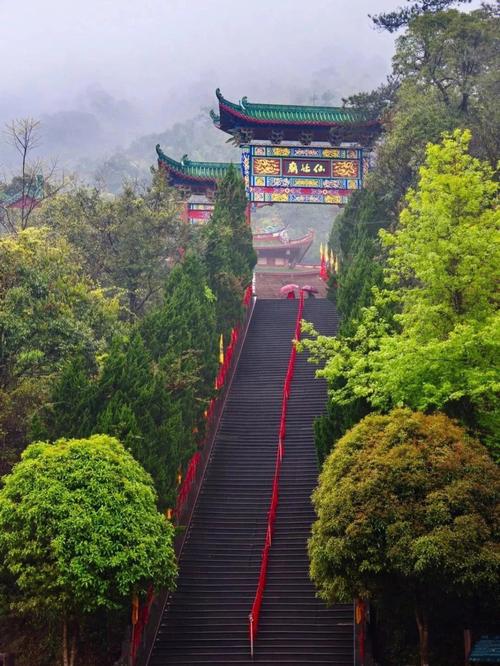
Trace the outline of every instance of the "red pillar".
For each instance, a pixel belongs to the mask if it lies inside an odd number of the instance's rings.
[[[248,201],[245,212],[246,223],[250,226],[251,224],[251,203],[249,202]]]

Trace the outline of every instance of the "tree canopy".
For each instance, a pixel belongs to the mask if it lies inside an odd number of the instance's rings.
[[[471,133],[457,131],[440,144],[428,146],[426,164],[420,170],[420,180],[416,190],[409,190],[396,233],[381,232],[388,255],[384,289],[378,290],[375,304],[363,309],[358,326],[350,337],[303,342],[319,360],[326,360],[325,368],[318,373],[328,378],[332,403],[339,405],[351,405],[360,399],[367,400],[373,409],[386,410],[398,405],[406,405],[415,409],[445,409],[458,416],[484,438],[495,452],[495,432],[498,416],[497,402],[499,338],[496,299],[499,259],[496,238],[499,216],[496,204],[498,187],[490,167],[467,153]]]
[[[21,460],[4,479],[0,495],[0,560],[2,569],[13,579],[15,586],[9,600],[13,613],[43,615],[51,622],[63,622],[67,632],[72,630],[75,642],[77,626],[83,616],[100,608],[111,609],[119,607],[132,593],[145,593],[150,585],[173,586],[176,574],[176,566],[172,544],[173,528],[157,510],[155,492],[150,477],[116,439],[101,435],[87,439],[73,440],[62,439],[52,444],[40,442],[32,444],[23,452]]]
[[[309,543],[312,578],[318,588],[319,595],[329,603],[350,601],[353,597],[378,598],[388,589],[402,590],[413,602],[420,632],[421,664],[428,664],[427,619],[431,607],[445,596],[463,605],[464,613],[471,598],[494,597],[500,581],[500,560],[498,556],[498,534],[500,526],[496,509],[500,490],[500,473],[484,447],[443,414],[428,415],[399,408],[387,415],[369,415],[341,438],[325,463],[312,499],[317,516]]]
[[[216,297],[217,325],[220,331],[225,334],[241,319],[243,290],[251,283],[253,268],[256,262],[256,255],[252,243],[252,231],[246,220],[245,214],[247,203],[243,180],[237,173],[235,168],[231,166],[218,188],[215,200],[215,210],[203,233],[205,248],[204,254],[209,284]]]
[[[154,172],[150,188],[129,185],[115,197],[84,187],[69,188],[34,208],[27,230],[14,229],[0,241],[0,474],[10,471],[29,441],[56,441],[55,448],[68,439],[98,443],[117,438],[128,459],[138,461],[154,482],[153,504],[162,510],[175,507],[180,480],[195,450],[204,442],[207,420],[204,413],[215,394],[214,382],[217,372],[220,333],[227,344],[231,328],[241,323],[243,291],[250,281],[255,256],[245,214],[246,200],[243,183],[233,168],[221,185],[216,201],[216,218],[209,232],[183,223],[179,199],[160,173]],[[128,616],[129,595],[113,588],[113,572],[99,563],[107,556],[117,559],[103,539],[103,552],[80,531],[75,517],[75,535],[70,543],[68,518],[62,540],[75,550],[89,548],[88,572],[77,559],[40,564],[49,555],[39,547],[40,576],[53,577],[54,599],[59,593],[56,581],[82,586],[65,592],[61,600],[72,598],[86,612],[82,618],[55,604],[50,625],[41,608],[43,594],[51,605],[50,583],[40,585],[40,596],[35,598],[35,583],[20,587],[13,566],[0,568],[0,647],[16,652],[18,643],[23,642],[22,657],[31,663],[56,658],[53,641],[56,618],[67,614],[64,643],[69,663],[73,664],[68,639],[76,647],[78,629],[86,636],[80,660],[95,659],[95,644],[105,645],[108,655],[98,655],[102,662],[116,659]],[[145,563],[146,548],[140,539],[127,548],[127,557]],[[68,478],[73,481],[78,460],[61,458],[61,466],[68,464]],[[102,600],[93,606],[82,594],[87,583],[90,597],[99,589]],[[30,619],[11,613],[23,610],[18,604],[32,604]],[[149,581],[170,586],[150,569]],[[92,465],[82,456],[81,475]],[[70,568],[56,578],[55,565]],[[102,528],[103,533],[114,528],[110,519]],[[34,507],[31,514],[39,516],[43,508]],[[132,591],[143,592],[143,580]],[[119,501],[129,499],[118,491]],[[31,460],[31,448],[24,454]]]
[[[448,8],[438,11],[438,3],[418,3],[421,7],[397,40],[392,72],[387,82],[371,93],[360,93],[343,101],[370,114],[376,108],[381,115],[384,133],[375,149],[376,159],[366,177],[363,190],[353,194],[344,210],[334,220],[329,241],[330,247],[341,259],[340,270],[328,295],[334,299],[342,317],[338,345],[360,351],[351,367],[368,381],[364,389],[359,388],[347,401],[338,402],[338,392],[346,388],[347,376],[341,369],[343,354],[338,358],[338,369],[330,384],[334,400],[317,425],[317,446],[323,453],[360,417],[374,408],[369,398],[372,369],[368,367],[374,357],[369,355],[367,364],[360,345],[365,344],[364,351],[369,353],[382,334],[377,329],[400,331],[398,322],[393,317],[401,307],[398,298],[380,297],[380,289],[394,289],[396,285],[383,285],[382,275],[390,247],[378,234],[380,228],[393,232],[399,227],[401,211],[407,206],[407,194],[410,187],[416,190],[428,143],[438,144],[444,132],[467,129],[470,154],[496,167],[500,155],[498,97],[498,11],[486,4],[468,14]],[[441,407],[478,430],[493,446],[494,408],[489,399],[480,407],[471,405],[469,397],[457,395]],[[462,360],[469,369],[475,357],[484,368],[488,365],[469,346],[468,333],[464,328],[463,336],[459,336],[450,366],[456,371],[454,382],[458,379]],[[407,374],[404,381],[411,381],[404,390],[415,395],[421,389],[433,362],[430,347],[424,346],[419,357],[409,358],[409,353],[400,357],[415,369],[423,357],[425,370],[421,377],[412,382]],[[436,355],[442,365],[435,367],[435,376],[444,371],[442,386],[444,392],[455,389],[449,385],[444,349]],[[491,359],[491,334],[484,328],[486,357]],[[484,418],[490,423],[485,426],[477,423]],[[477,339],[471,344],[478,351]],[[374,307],[371,315],[364,309]],[[480,380],[480,366],[475,379]],[[423,406],[417,400],[412,406]],[[381,382],[384,368],[380,366]]]
[[[27,427],[32,416],[43,403],[56,376],[72,354],[82,354],[90,364],[104,350],[118,324],[119,305],[116,299],[108,297],[107,293],[87,277],[78,262],[78,255],[68,243],[48,230],[30,228],[15,235],[0,237],[0,440],[3,451],[3,462],[10,458],[5,449],[15,452],[25,441]]]
[[[98,360],[75,352],[54,379],[51,393],[33,420],[31,431],[35,438],[54,440],[61,437],[86,437],[96,432],[116,436],[153,477],[161,508],[175,506],[178,475],[184,468],[204,434],[205,426],[204,412],[215,391],[214,382],[218,366],[219,337],[222,332],[227,342],[230,329],[239,323],[242,315],[243,288],[249,283],[254,259],[251,232],[245,218],[246,200],[243,183],[235,169],[230,169],[218,190],[216,198],[216,213],[206,229],[186,233],[187,246],[181,247],[174,262],[164,258],[162,270],[154,275],[158,282],[162,274],[161,292],[154,295],[146,308],[136,312],[137,320],[123,325]],[[93,234],[99,232],[99,224],[88,237],[90,220],[94,220],[94,213],[87,211],[87,204],[100,210],[107,204],[98,193],[78,192],[66,195],[70,214],[74,216],[65,233],[85,256],[93,257]],[[168,192],[155,178],[146,208],[150,209],[155,196],[159,198],[158,208],[160,217],[165,216],[165,205],[169,205]],[[121,228],[124,243],[132,250],[134,244],[142,245],[144,238],[124,223]],[[105,272],[104,280],[111,285],[121,283],[119,275]],[[93,266],[85,259],[87,267],[103,278],[100,266]],[[136,209],[134,204],[128,213],[124,208],[121,217],[134,216]],[[50,215],[63,200],[58,197],[51,204]],[[157,243],[152,236],[145,241],[148,246]],[[166,248],[156,247],[159,259]],[[131,193],[121,196],[120,207]]]
[[[409,24],[416,18],[424,14],[431,14],[441,12],[453,5],[460,4],[470,4],[471,0],[420,0],[407,7],[401,7],[393,11],[369,17],[378,28],[392,33]],[[408,3],[413,0],[407,0]]]
[[[99,190],[80,187],[47,201],[39,214],[40,221],[67,239],[78,251],[84,266],[88,273],[103,286],[114,289],[133,318],[139,316],[161,301],[162,289],[172,263],[179,258],[178,250],[190,238],[189,227],[181,222],[179,211],[180,202],[174,189],[168,186],[162,174],[154,172],[151,187],[143,188],[129,184],[115,198],[105,197]]]

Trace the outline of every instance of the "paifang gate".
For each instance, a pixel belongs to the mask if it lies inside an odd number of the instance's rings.
[[[363,186],[363,177],[369,167],[370,150],[381,129],[379,118],[370,118],[366,113],[349,108],[331,107],[265,104],[250,103],[245,97],[237,104],[225,99],[219,89],[215,92],[219,102],[219,113],[211,112],[214,124],[221,130],[231,135],[233,142],[242,148],[242,171],[249,201],[257,203],[305,203],[343,205],[347,203],[349,195]]]
[[[210,112],[214,125],[230,136],[233,143],[242,149],[241,167],[249,203],[257,204],[290,203],[303,203],[345,205],[351,193],[362,188],[364,176],[369,168],[371,149],[381,130],[380,120],[355,109],[340,107],[286,105],[250,103],[244,96],[239,103],[230,102],[216,89],[220,112]],[[210,212],[210,203],[221,180],[229,167],[228,163],[206,162],[193,162],[185,155],[180,162],[166,156],[157,145],[159,164],[172,184],[185,193],[187,217],[191,223],[205,222]],[[192,195],[204,197],[206,206],[189,200]]]
[[[244,96],[239,103],[230,102],[217,88],[218,112],[209,112],[215,127],[229,135],[232,143],[241,149],[241,170],[248,200],[247,219],[250,224],[251,211],[258,207],[283,203],[345,205],[352,193],[362,188],[365,175],[369,169],[371,149],[381,130],[380,120],[351,108],[250,103]],[[184,216],[187,222],[198,225],[206,222],[210,217],[214,206],[213,201],[218,185],[230,167],[230,163],[190,161],[186,154],[179,162],[166,155],[157,145],[158,163],[171,184],[181,191],[184,204]],[[314,237],[313,231],[302,238],[289,240],[283,227],[254,235],[254,244],[259,257],[259,264],[270,266],[294,266],[302,260]]]

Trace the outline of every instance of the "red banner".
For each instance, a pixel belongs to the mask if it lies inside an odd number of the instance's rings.
[[[146,600],[139,607],[136,611],[135,621],[132,626],[132,635],[130,653],[132,660],[135,660],[141,641],[144,628],[147,624],[151,608],[154,598],[154,591],[151,585],[148,589]]]

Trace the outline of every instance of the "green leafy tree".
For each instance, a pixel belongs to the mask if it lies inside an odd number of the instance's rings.
[[[359,319],[363,308],[370,305],[372,301],[372,291],[374,286],[381,286],[383,279],[383,269],[378,257],[380,250],[377,240],[369,237],[362,227],[358,232],[352,247],[352,257],[340,274],[338,293],[336,301],[339,312],[342,317],[341,330],[343,334],[352,334]]]
[[[410,190],[406,198],[407,206],[401,213],[399,227],[394,234],[381,231],[383,243],[389,248],[387,284],[396,288],[403,307],[399,320],[408,331],[418,326],[424,337],[428,335],[443,337],[449,333],[457,323],[472,319],[481,321],[492,315],[496,309],[494,296],[498,272],[498,256],[496,252],[497,225],[500,219],[496,206],[498,194],[498,184],[494,181],[492,168],[468,154],[471,133],[457,131],[444,138],[441,144],[428,146],[426,163],[420,170],[420,178],[417,190]],[[424,309],[426,328],[422,329]]]
[[[335,303],[341,317],[339,335],[341,339],[352,336],[356,330],[364,308],[373,304],[373,288],[382,286],[383,279],[383,260],[384,252],[376,235],[381,228],[390,226],[393,217],[386,204],[369,189],[363,189],[353,194],[344,210],[334,221],[329,238],[329,244],[333,251],[342,258],[339,275],[330,276],[328,296]],[[319,460],[322,464],[333,443],[372,409],[365,397],[357,397],[348,403],[342,405],[328,401],[326,413],[315,420],[315,444]],[[343,377],[334,383],[335,388],[341,388],[344,384]]]
[[[172,271],[166,284],[163,304],[144,320],[141,329],[147,346],[156,361],[173,352],[177,357],[192,351],[203,366],[202,373],[207,383],[212,384],[217,364],[217,334],[215,324],[215,309],[213,295],[208,287],[205,267],[202,260],[189,251],[182,261]]]
[[[379,119],[385,116],[394,104],[399,85],[399,80],[397,76],[391,74],[386,81],[373,91],[358,93],[342,99],[343,106],[354,109],[365,114],[368,118]]]
[[[408,29],[398,40],[396,52],[393,63],[396,74],[419,87],[424,85],[436,91],[446,108],[457,112],[463,116],[474,110],[474,106],[480,99],[482,92],[476,85],[481,82],[481,74],[490,72],[498,60],[498,18],[488,7],[468,14],[453,10],[415,18],[410,24]]]
[[[464,408],[456,414],[467,420],[469,411],[473,411],[479,427],[492,445],[499,416],[495,396],[498,379],[498,315],[495,296],[500,258],[496,241],[500,216],[496,206],[498,190],[491,168],[467,154],[471,133],[457,131],[440,145],[428,146],[426,165],[420,169],[419,189],[408,193],[407,207],[400,216],[400,227],[394,235],[383,233],[382,239],[389,251],[387,286],[394,289],[390,297],[397,300],[401,313],[394,318],[401,332],[383,340],[373,358],[376,381],[381,389],[379,405],[384,401],[383,394],[394,404],[404,403],[417,408],[449,407],[453,410],[458,402]]]
[[[183,418],[184,391],[191,386],[180,372],[168,367],[165,362],[154,362],[138,331],[134,331],[130,336],[117,337],[113,342],[99,372],[94,373],[77,357],[71,361],[63,371],[48,401],[33,428],[32,436],[53,441],[63,436],[86,437],[93,433],[109,434],[116,437],[153,478],[161,507],[174,506],[177,488],[176,478],[179,467],[184,465],[194,449],[194,442],[191,423],[185,424]],[[198,376],[191,381],[195,386]]]
[[[396,42],[396,51],[393,61],[393,72],[400,82],[395,103],[385,119],[386,134],[378,151],[376,168],[368,179],[368,187],[395,212],[399,212],[401,201],[408,187],[416,184],[419,166],[424,162],[426,144],[438,141],[443,132],[461,128],[471,128],[474,138],[472,148],[474,155],[488,160],[495,167],[499,157],[500,115],[495,100],[494,86],[498,87],[499,58],[498,39],[498,18],[493,10],[485,7],[467,14],[453,10],[420,16],[411,22],[407,30]]]
[[[43,407],[35,414],[32,420],[29,433],[31,442],[45,440],[53,441],[62,437],[71,438],[85,437],[91,434],[95,418],[95,386],[92,380],[97,371],[82,354],[77,354],[69,359],[54,384],[51,393]]]
[[[256,254],[253,248],[253,242],[251,229],[247,222],[246,215],[246,210],[248,203],[242,178],[237,172],[235,167],[231,165],[222,181],[218,187],[215,200],[215,206],[213,218],[215,222],[219,221],[228,227],[231,233],[231,244],[232,248],[231,259],[231,265],[234,274],[241,278],[246,287],[251,281],[253,267],[256,262]]]
[[[426,85],[418,86],[405,81],[400,88],[396,105],[388,122],[389,129],[377,151],[377,165],[373,172],[369,173],[366,181],[368,189],[377,200],[384,202],[389,215],[388,223],[395,222],[404,203],[404,197],[409,187],[415,185],[418,175],[418,171],[425,158],[426,145],[430,142],[438,142],[443,132],[451,131],[460,124],[457,112],[445,108],[435,89]]]
[[[27,427],[32,417],[44,402],[53,383],[70,357],[79,353],[92,365],[96,356],[104,351],[113,331],[117,326],[119,303],[85,276],[78,262],[78,256],[68,242],[43,229],[31,228],[12,236],[0,237],[0,442],[3,465],[15,458],[19,449],[25,443]]]
[[[174,506],[177,488],[176,478],[179,468],[183,468],[194,451],[204,424],[203,413],[211,396],[217,367],[218,337],[215,322],[215,300],[207,285],[204,263],[189,252],[180,264],[174,267],[166,283],[164,304],[152,309],[141,322],[126,335],[116,336],[98,368],[90,366],[78,356],[68,362],[32,429],[34,436],[51,440],[70,434],[77,437],[85,437],[93,433],[105,433],[117,437],[153,477],[161,506]]]
[[[340,215],[335,218],[330,234],[329,243],[335,253],[342,255],[343,264],[349,262],[357,252],[355,245],[359,240],[360,236],[376,239],[378,232],[381,228],[387,228],[394,220],[394,214],[388,208],[384,200],[379,197],[369,188],[354,192],[345,208]]]
[[[470,149],[474,155],[487,159],[495,166],[500,154],[499,136],[500,116],[495,101],[499,67],[494,66],[498,58],[498,15],[486,6],[467,15],[456,11],[425,11],[412,19],[405,33],[397,40],[392,73],[387,83],[371,93],[355,95],[343,101],[347,105],[382,117],[384,134],[376,150],[377,157],[374,169],[367,174],[365,190],[354,194],[343,212],[335,219],[330,236],[330,246],[342,259],[339,298],[335,300],[343,317],[342,331],[352,333],[352,320],[359,317],[359,307],[370,304],[370,288],[378,285],[380,273],[377,264],[383,264],[384,253],[377,240],[373,244],[361,240],[365,235],[373,239],[380,228],[395,228],[408,186],[416,185],[419,169],[425,158],[427,143],[439,140],[443,132],[469,126],[474,131]]]
[[[172,544],[173,528],[156,509],[156,497],[150,477],[115,438],[97,435],[89,439],[73,440],[61,439],[54,444],[36,443],[25,449],[21,460],[4,480],[0,496],[0,566],[13,579],[15,587],[9,601],[12,614],[40,616],[61,627],[62,645],[62,663],[66,666],[74,666],[77,658],[78,631],[84,617],[100,610],[120,608],[134,594],[144,594],[150,584],[171,587],[175,582],[176,566]]]
[[[402,19],[407,28],[396,43],[393,71],[387,83],[371,93],[355,95],[344,101],[345,105],[381,115],[385,132],[376,148],[375,167],[367,175],[364,190],[353,195],[343,212],[335,219],[330,238],[330,247],[342,258],[340,274],[335,282],[341,287],[330,291],[342,316],[338,347],[343,349],[331,380],[334,396],[333,405],[318,427],[317,445],[320,452],[327,449],[332,440],[324,439],[320,432],[341,433],[340,428],[353,424],[369,405],[372,355],[368,358],[355,352],[362,348],[367,354],[370,346],[363,343],[370,339],[372,352],[380,331],[376,319],[383,318],[390,325],[384,328],[384,336],[395,323],[392,314],[400,306],[390,298],[378,299],[375,312],[365,314],[366,322],[360,323],[364,307],[374,306],[374,296],[381,285],[381,274],[388,251],[374,235],[381,228],[396,230],[408,187],[416,185],[428,142],[438,142],[443,132],[466,126],[472,129],[471,152],[496,166],[500,153],[499,109],[496,103],[498,83],[498,11],[487,5],[469,14],[443,10],[439,3],[430,2],[406,9],[404,17],[398,10],[391,18]],[[478,411],[464,395],[440,405],[474,427],[478,427]],[[490,438],[495,426],[491,403],[487,408],[489,423],[481,434]],[[460,368],[459,350],[468,334],[464,330],[464,336],[456,344],[454,369]],[[348,367],[360,372],[359,380],[350,381]],[[484,329],[485,339],[493,341],[494,333]],[[474,354],[465,353],[467,366],[472,363]],[[355,353],[346,366],[339,360]],[[432,362],[427,354],[424,375]],[[415,382],[416,391],[425,377]],[[415,358],[410,362],[418,364],[420,359]],[[487,349],[491,350],[491,342],[486,342]]]
[[[213,216],[204,230],[205,248],[204,258],[207,268],[209,284],[216,297],[217,324],[220,332],[228,334],[232,326],[240,320],[242,315],[242,299],[244,290],[251,282],[253,268],[256,262],[256,255],[253,249],[251,228],[247,223],[245,214],[247,202],[243,181],[237,173],[235,167],[231,167],[217,189]]]
[[[411,6],[401,7],[392,12],[371,16],[373,23],[379,28],[392,33],[409,24],[417,17],[426,14],[432,14],[441,12],[453,5],[460,4],[470,4],[471,0],[419,0],[418,2],[414,2]]]
[[[358,398],[345,405],[340,406],[330,401],[327,402],[326,409],[326,413],[315,419],[314,426],[315,444],[319,463],[321,466],[331,450],[333,443],[342,437],[345,433],[349,429],[365,416],[371,412],[371,406],[365,398]]]
[[[144,344],[140,334],[136,332],[130,339],[116,341],[112,348],[96,384],[93,401],[95,416],[93,432],[115,435],[150,474],[154,480],[161,508],[175,505],[177,469],[186,462],[194,447],[190,427],[183,427],[182,400],[173,392],[170,384],[172,378],[162,364],[155,364]]]
[[[182,415],[182,429],[186,442],[191,437],[191,443],[184,450],[192,453],[196,432],[202,428],[203,416],[208,400],[213,394],[214,381],[218,366],[218,337],[214,296],[207,283],[208,279],[203,261],[189,251],[182,261],[171,272],[166,285],[164,303],[148,315],[141,324],[141,332],[148,350],[166,378],[168,385],[180,407]]]
[[[169,187],[161,174],[155,172],[151,187],[143,191],[128,184],[120,194],[112,198],[104,196],[100,191],[81,188],[54,198],[44,206],[40,214],[41,221],[68,239],[79,251],[83,262],[90,275],[104,286],[115,289],[123,298],[124,303],[132,316],[142,316],[149,307],[160,302],[163,286],[173,260],[178,259],[178,249],[189,241],[190,229],[180,219],[178,198],[173,188]]]
[[[232,235],[227,227],[215,220],[211,220],[204,231],[205,245],[205,258],[210,286],[215,298],[215,305],[217,328],[219,332],[227,335],[233,325],[241,320],[243,310],[242,303],[244,293],[243,280],[233,272],[234,259],[232,247]],[[240,266],[240,270],[244,270],[244,267]]]
[[[309,543],[310,571],[321,597],[329,603],[350,601],[356,596],[377,600],[388,590],[404,590],[406,597],[412,600],[419,633],[420,661],[422,666],[429,664],[429,612],[436,607],[445,611],[447,600],[462,606],[464,628],[474,623],[472,612],[474,601],[494,598],[500,582],[500,560],[498,552],[499,525],[497,507],[500,488],[500,474],[485,448],[443,414],[426,415],[401,409],[384,416],[369,415],[341,439],[325,463],[313,500],[317,517]]]
[[[366,400],[375,409],[386,410],[400,404],[421,410],[445,409],[479,433],[495,455],[495,432],[498,421],[498,350],[500,345],[496,296],[499,260],[497,239],[499,215],[496,205],[498,187],[490,167],[467,153],[471,133],[458,131],[443,140],[442,144],[429,146],[425,166],[421,168],[419,187],[407,195],[407,207],[401,214],[399,229],[393,234],[383,233],[382,238],[388,252],[386,288],[378,292],[376,304],[363,309],[359,324],[352,336],[337,339],[320,337],[315,341],[303,341],[318,361],[326,361],[325,368],[319,372],[329,380],[331,401],[336,405],[350,406],[360,399]]]

